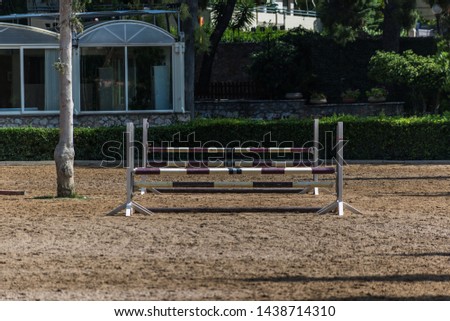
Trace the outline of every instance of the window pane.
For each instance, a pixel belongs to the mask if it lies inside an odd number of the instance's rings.
[[[34,49],[32,50],[24,50],[24,73],[25,95],[25,105],[26,109],[33,110],[43,110],[44,104],[45,89],[44,82],[45,78],[44,75],[45,64],[44,59],[44,50],[40,49]]]
[[[13,109],[21,109],[20,78],[20,53],[19,49],[2,49],[0,52],[0,108]]]
[[[171,47],[128,47],[128,106],[129,110],[172,110],[172,106],[171,51]]]
[[[57,61],[58,53],[57,49],[24,49],[24,73],[25,95],[25,106],[26,110],[59,110],[59,76],[53,64]]]
[[[81,81],[80,85],[81,103],[81,111],[100,111],[125,110],[124,59],[124,48],[119,48],[113,47],[111,48],[81,48],[80,71]]]

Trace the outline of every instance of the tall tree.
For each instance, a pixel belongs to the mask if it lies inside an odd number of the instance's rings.
[[[450,8],[450,0],[424,0],[424,2],[428,4],[430,7],[430,8],[435,4],[439,4],[443,10],[443,13],[449,10]]]
[[[236,4],[234,13],[230,22],[229,26],[233,31],[233,32],[242,30],[252,25],[255,20],[255,15],[254,11],[255,5],[255,0],[238,0]]]
[[[237,0],[218,0],[217,5],[222,6],[217,12],[216,22],[215,27],[210,36],[209,40],[210,44],[210,49],[203,54],[199,76],[198,84],[200,92],[207,92],[211,77],[211,73],[214,59],[218,46],[223,34],[229,25],[233,15],[234,9],[236,5]]]
[[[60,127],[59,142],[55,149],[54,154],[57,176],[57,197],[72,197],[75,193],[74,168],[74,161],[75,153],[73,141],[73,109],[72,86],[72,30],[71,26],[73,2],[72,0],[60,0],[59,15],[60,13],[60,60],[57,67],[60,72]]]
[[[195,31],[198,26],[197,16],[198,14],[198,0],[186,0],[188,8],[188,14],[183,19],[183,28],[185,35],[185,101],[186,109],[190,111],[191,118],[195,117],[194,103],[195,93],[194,91],[195,87]]]
[[[376,20],[376,13],[380,6],[379,0],[319,0],[317,4],[317,11],[319,14],[325,33],[331,35],[336,42],[344,45],[346,42],[355,40],[364,30],[374,27],[370,25]]]
[[[431,8],[436,4],[440,6],[442,10],[441,14],[436,15],[436,21],[437,27],[439,27],[438,31],[443,35],[447,36],[448,39],[448,32],[450,24],[450,0],[424,0],[430,7],[430,13],[432,12]]]
[[[25,0],[2,0],[4,1],[0,1],[1,14],[23,13],[27,12],[27,1]]]
[[[336,41],[344,44],[348,41],[354,40],[363,29],[363,27],[367,27],[370,23],[374,23],[375,29],[377,24],[377,13],[382,13],[383,17],[382,23],[383,41],[383,46],[386,51],[398,51],[400,36],[403,29],[408,29],[415,23],[416,17],[416,1],[410,0],[318,0],[317,9],[324,26],[324,31],[333,36]]]
[[[416,1],[406,0],[383,0],[382,5],[382,11],[384,16],[383,23],[383,50],[388,51],[398,52],[399,48],[400,38],[402,29],[408,29],[413,26],[416,20]]]

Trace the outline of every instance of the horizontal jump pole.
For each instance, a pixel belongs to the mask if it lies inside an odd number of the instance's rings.
[[[0,190],[0,195],[26,195],[26,192],[25,191],[9,190]]]
[[[316,181],[282,182],[246,182],[240,181],[236,182],[232,181],[202,182],[188,182],[166,181],[136,181],[133,186],[140,188],[152,188],[156,189],[163,188],[211,188],[209,189],[218,188],[283,188],[287,189],[292,188],[321,187],[332,187],[335,183],[332,181],[322,181],[316,182]]]
[[[163,193],[182,194],[184,193],[189,194],[300,194],[306,191],[305,189],[299,188],[155,188],[151,189],[147,189],[147,192],[151,192],[155,191],[159,193]]]
[[[145,168],[141,167],[134,169],[134,175],[159,175],[163,174],[182,175],[202,175],[217,174],[240,175],[255,175],[276,174],[280,175],[289,174],[302,174],[306,173],[317,174],[335,174],[335,167],[297,167],[277,168],[273,167],[261,168],[236,168],[232,167],[226,168]]]
[[[318,212],[321,208],[293,207],[278,207],[276,208],[258,207],[197,207],[191,207],[187,208],[147,208],[147,210],[153,213],[307,213]]]
[[[240,147],[229,148],[223,147],[162,147],[148,147],[148,153],[314,153],[314,148],[296,147],[246,147],[248,148]]]
[[[198,161],[193,161],[189,160],[185,161],[148,161],[146,165],[148,167],[289,167],[312,166],[313,162],[304,160],[286,161],[277,161],[261,159],[262,160],[255,160],[251,161],[247,160],[230,160]]]

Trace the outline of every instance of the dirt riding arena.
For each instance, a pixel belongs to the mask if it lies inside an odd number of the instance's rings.
[[[415,300],[450,300],[450,165],[346,165],[344,199],[365,213],[361,215],[348,213],[343,217],[299,213],[157,214],[150,216],[136,214],[130,217],[104,215],[125,200],[125,170],[76,166],[77,192],[86,199],[54,199],[56,182],[54,164],[0,166],[0,189],[27,190],[26,196],[1,196],[0,237],[0,300],[326,300]],[[321,195],[273,194],[199,194],[183,195],[171,194],[138,196],[136,200],[147,206],[321,206],[333,201],[332,191],[322,189]]]

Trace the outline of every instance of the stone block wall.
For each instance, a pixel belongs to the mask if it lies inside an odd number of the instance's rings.
[[[190,115],[187,113],[135,113],[131,114],[103,114],[93,115],[95,114],[74,115],[74,127],[101,127],[124,126],[128,122],[132,121],[136,125],[142,125],[142,118],[148,118],[151,123],[157,125],[167,125],[176,122],[184,122],[190,120]],[[13,116],[9,115],[7,116],[0,116],[0,127],[36,127],[59,128],[59,115],[23,115]]]
[[[246,118],[272,120],[293,117],[297,118],[330,116],[336,114],[348,114],[362,116],[375,116],[382,113],[389,116],[403,115],[403,102],[368,103],[340,104],[306,105],[304,100],[263,100],[257,101],[225,100],[223,101],[208,101],[196,102],[195,109],[196,117],[207,118]],[[117,114],[117,113],[88,114],[74,115],[74,127],[100,127],[123,126],[130,121],[138,125],[142,124],[142,118],[148,118],[151,124],[158,125],[167,125],[177,122],[190,121],[190,113],[163,113],[148,112],[144,113]],[[40,115],[0,115],[0,127],[36,127],[59,128],[59,115],[42,114]]]
[[[374,116],[384,114],[389,116],[402,115],[404,112],[404,102],[366,103],[340,104],[331,104],[309,105],[305,104],[305,100],[283,100],[275,101],[271,100],[265,101],[230,101],[213,101],[197,102],[195,108],[196,117],[213,118],[217,117],[230,118],[243,118],[264,119],[268,120],[273,119],[280,119],[292,117],[300,118],[313,117],[330,116],[336,114],[348,114],[360,116]]]

